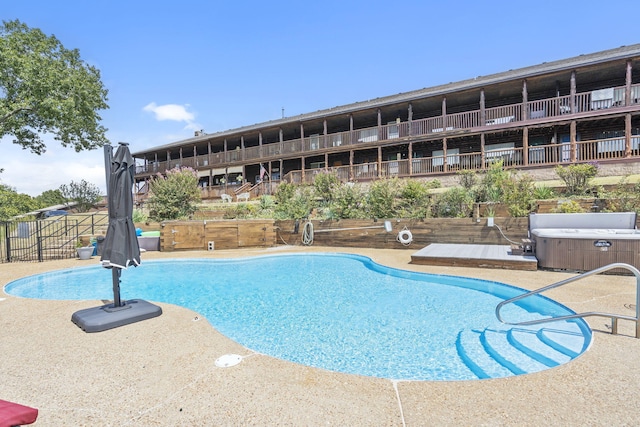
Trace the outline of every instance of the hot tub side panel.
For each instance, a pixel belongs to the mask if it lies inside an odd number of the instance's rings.
[[[613,263],[626,263],[640,269],[640,240],[592,239],[586,239],[547,237],[541,238],[535,238],[536,257],[540,268],[585,271],[592,270]]]

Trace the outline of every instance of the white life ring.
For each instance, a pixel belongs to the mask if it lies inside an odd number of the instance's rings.
[[[413,239],[412,234],[409,229],[404,229],[399,232],[397,236],[397,240],[402,244],[405,245],[409,245],[412,241]]]

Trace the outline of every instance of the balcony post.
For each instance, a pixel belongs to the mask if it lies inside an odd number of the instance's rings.
[[[481,89],[480,94],[480,126],[485,126],[486,124],[486,118],[485,103],[486,105],[485,97],[485,93],[484,89]]]
[[[571,114],[575,114],[577,109],[576,102],[576,74],[575,70],[571,72],[570,83],[570,106]]]
[[[408,110],[408,127],[409,127],[408,131],[408,135],[411,136],[412,136],[413,132],[413,128],[412,124],[413,118],[413,110],[412,105],[413,104],[409,103]]]
[[[328,147],[327,138],[327,121],[325,118],[323,121],[323,142],[322,146],[323,148],[327,148]]]
[[[350,181],[353,180],[354,174],[353,170],[354,162],[354,150],[350,149],[352,150],[349,150],[349,179]]]
[[[354,127],[353,116],[351,113],[349,116],[349,125],[350,139],[349,144],[353,144],[357,139],[354,134]]]
[[[523,129],[523,165],[526,166],[529,164],[528,154],[529,152],[529,130],[527,126],[526,125]]]
[[[571,163],[575,163],[577,160],[577,155],[576,136],[577,132],[576,131],[576,121],[572,120],[570,124],[570,155]]]
[[[631,118],[631,114],[627,113],[625,116],[625,157],[627,158],[631,157],[632,153],[632,140],[631,136],[632,132],[631,127],[632,123]]]
[[[443,172],[448,172],[447,150],[447,139],[445,136],[443,139]]]
[[[522,97],[522,115],[521,119],[524,120],[528,120],[529,116],[528,107],[527,109],[528,99],[527,80],[525,79],[523,80]]]
[[[303,152],[306,151],[304,136],[304,127],[302,123],[300,123],[300,131],[301,145],[301,149]]]
[[[446,132],[447,126],[447,121],[446,102],[446,97],[443,97],[442,104],[442,116],[443,128],[443,132]]]
[[[413,162],[413,141],[409,141],[408,148],[408,172],[409,176],[413,176],[413,166],[412,168]]]
[[[485,143],[485,134],[484,132],[480,134],[480,140],[481,144],[480,148],[481,152],[481,168],[483,171],[486,167],[486,162]]]
[[[382,147],[380,146],[378,146],[377,151],[377,169],[378,169],[377,173],[377,177],[380,178],[382,175]]]
[[[626,64],[625,90],[625,106],[630,106],[631,104],[631,97],[632,75],[632,65],[631,60],[628,60]]]

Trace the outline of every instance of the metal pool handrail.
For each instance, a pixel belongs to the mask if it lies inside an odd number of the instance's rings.
[[[540,324],[556,321],[593,316],[607,317],[611,318],[612,324],[612,334],[617,334],[617,323],[618,319],[634,321],[636,325],[636,338],[640,338],[640,271],[633,266],[623,263],[614,263],[590,271],[523,294],[502,302],[497,305],[495,311],[496,316],[499,321],[505,324],[517,326]],[[501,308],[506,305],[533,295],[541,293],[582,279],[597,274],[610,270],[616,268],[623,268],[633,273],[636,278],[636,317],[617,314],[597,312],[588,312],[534,320],[513,323],[504,321],[500,313]]]

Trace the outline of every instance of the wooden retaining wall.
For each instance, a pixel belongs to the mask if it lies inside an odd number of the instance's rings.
[[[218,221],[214,220],[200,221],[171,221],[163,222],[160,226],[160,251],[198,250],[208,250],[211,241],[213,249],[235,249],[245,247],[270,247],[275,246],[276,238],[274,220],[244,220],[238,221],[234,220]]]
[[[375,222],[367,220],[312,221],[314,228],[314,244],[324,246],[347,247],[397,248],[414,248],[418,249],[433,243],[446,243],[509,244],[495,227],[491,228],[486,226],[486,218],[473,219],[469,218],[457,219],[441,219],[407,220],[392,220],[393,231],[388,233],[384,230],[382,221]],[[509,239],[519,242],[527,237],[528,227],[528,218],[495,218],[495,222]],[[277,224],[279,228],[278,233],[284,241],[292,245],[302,245],[302,237],[304,230],[304,223],[300,222],[298,234],[294,233],[295,221],[279,221]],[[397,234],[406,227],[413,235],[413,241],[410,245],[404,246],[397,240]],[[381,226],[374,229],[340,230],[346,228],[368,227],[370,226]],[[336,231],[322,232],[333,228]]]
[[[499,227],[488,227],[486,217],[473,218],[449,219],[443,218],[418,220],[392,219],[393,232],[388,233],[383,229],[384,221],[360,220],[311,220],[314,229],[313,244],[318,246],[345,247],[398,248],[420,249],[432,243],[446,243],[500,245],[519,243],[528,237],[528,218],[494,217],[494,223]],[[199,250],[207,250],[211,241],[214,249],[236,249],[246,247],[271,247],[279,245],[303,245],[302,240],[306,221],[298,221],[297,233],[295,220],[278,221],[269,219],[241,220],[170,221],[141,226],[144,230],[161,230],[160,251]],[[412,233],[413,241],[410,245],[404,246],[397,240],[398,233],[406,228]],[[637,222],[640,229],[640,215]]]
[[[448,243],[509,244],[496,227],[488,228],[486,218],[472,219],[454,219],[392,220],[393,232],[386,233],[383,221],[361,220],[312,220],[314,232],[313,245],[335,247],[410,248],[419,249],[432,243]],[[161,224],[160,251],[207,250],[212,241],[214,250],[250,247],[270,247],[283,244],[296,245],[303,245],[302,239],[305,227],[305,221],[299,221],[296,234],[296,222],[292,220],[284,221],[266,220],[218,220],[196,221],[168,221]],[[498,218],[494,220],[508,239],[518,242],[527,237],[528,225],[528,218]],[[413,241],[409,246],[402,245],[397,239],[397,234],[406,228],[413,234]]]

